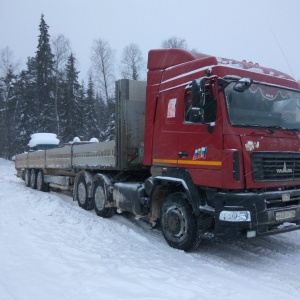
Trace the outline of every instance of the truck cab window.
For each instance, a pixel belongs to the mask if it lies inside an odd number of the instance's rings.
[[[228,114],[231,125],[238,126],[272,127],[270,128],[298,130],[300,129],[300,92],[285,89],[275,86],[269,86],[262,84],[253,84],[246,92],[237,92],[233,90],[234,83],[230,83],[225,90]]]
[[[216,101],[214,98],[213,90],[211,85],[205,86],[205,90],[201,92],[200,83],[199,85],[195,79],[187,87],[185,90],[184,103],[185,107],[184,114],[184,121],[187,123],[194,123],[207,124],[205,123],[215,122],[216,118]]]

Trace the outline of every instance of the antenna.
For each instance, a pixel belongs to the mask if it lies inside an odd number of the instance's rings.
[[[281,46],[280,46],[279,42],[274,33],[271,27],[269,27],[272,34],[278,46],[281,51],[282,55],[283,55],[288,66],[293,77],[295,78],[295,77],[292,70],[290,65]]]

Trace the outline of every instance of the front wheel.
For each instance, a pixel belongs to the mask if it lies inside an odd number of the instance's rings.
[[[192,213],[192,209],[190,205],[180,192],[174,194],[170,194],[162,205],[161,212],[161,224],[162,232],[166,241],[171,247],[182,250],[187,251],[195,250],[198,246],[200,242],[200,239],[198,231],[198,226],[197,217]]]

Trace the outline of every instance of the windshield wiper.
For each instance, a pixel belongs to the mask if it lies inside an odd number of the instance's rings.
[[[274,134],[275,130],[288,131],[290,134],[295,135],[296,135],[296,132],[300,130],[300,129],[294,128],[288,128],[281,126],[263,126],[259,124],[241,124],[238,126],[251,127],[256,127],[258,129],[265,130],[270,134]],[[250,134],[254,135],[252,134],[258,134],[258,132],[255,132],[255,131]]]
[[[272,127],[272,128],[281,130],[286,131],[288,131],[290,134],[295,135],[297,130],[298,132],[299,130],[300,129],[289,128],[281,126],[275,126],[277,127]]]

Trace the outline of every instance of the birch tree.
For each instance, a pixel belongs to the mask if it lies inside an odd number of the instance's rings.
[[[64,35],[60,34],[52,39],[52,49],[54,57],[54,61],[55,83],[55,111],[57,127],[57,133],[59,137],[61,133],[61,126],[59,110],[59,101],[62,97],[62,93],[58,92],[60,91],[59,87],[61,84],[63,80],[63,76],[65,65],[68,59],[68,58],[71,54],[71,49],[70,42]]]
[[[101,97],[105,99],[106,103],[113,95],[114,91],[114,78],[115,78],[114,74],[115,52],[110,46],[108,42],[102,39],[96,39],[93,44],[91,54],[92,65],[92,69],[96,86],[99,90]]]
[[[6,47],[0,50],[0,77],[4,77],[10,72],[16,74],[20,64],[20,60],[16,61],[14,55],[13,51],[8,47]]]
[[[122,54],[121,65],[121,69],[122,77],[128,79],[138,80],[140,77],[140,72],[143,70],[144,66],[144,62],[142,57],[142,53],[140,49],[137,44],[131,43],[131,44],[125,47]]]

